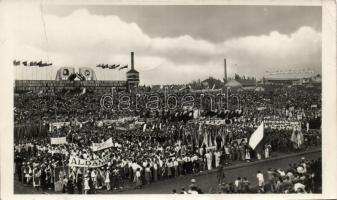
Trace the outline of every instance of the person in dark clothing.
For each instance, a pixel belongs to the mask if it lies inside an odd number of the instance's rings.
[[[82,174],[78,174],[77,180],[77,184],[76,182],[77,186],[78,194],[82,194],[82,189],[83,179]]]
[[[16,156],[15,161],[14,159],[15,165],[15,169],[16,173],[18,176],[19,181],[21,182],[22,180],[21,165],[22,167],[22,158],[20,156]]]
[[[67,186],[67,190],[68,194],[74,194],[74,189],[73,180],[71,179],[69,179]]]
[[[43,192],[46,188],[47,190],[46,179],[46,175],[45,170],[46,169],[42,168],[41,173],[40,180],[41,178],[41,188]]]
[[[223,182],[225,178],[224,168],[225,167],[221,166],[218,168],[217,175],[217,180],[219,185]]]
[[[91,178],[89,180],[89,185],[90,189],[89,194],[95,194],[96,193],[94,184]]]

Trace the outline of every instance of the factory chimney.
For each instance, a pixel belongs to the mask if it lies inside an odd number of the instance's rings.
[[[227,71],[226,58],[224,60],[224,83],[228,82],[227,81]]]
[[[134,70],[134,52],[131,52],[131,70]]]

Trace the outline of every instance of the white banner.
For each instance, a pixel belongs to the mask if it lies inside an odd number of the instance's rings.
[[[71,167],[77,167],[92,168],[96,168],[101,167],[107,164],[110,160],[110,155],[108,155],[103,158],[95,160],[89,160],[78,158],[79,157],[70,156],[69,163],[68,165]]]
[[[70,124],[70,122],[53,122],[55,123],[51,123],[50,126],[55,127],[58,129],[64,126],[69,126]]]
[[[261,124],[251,136],[249,140],[249,144],[253,150],[254,149],[256,148],[256,147],[263,138],[264,136],[264,123],[262,122]]]
[[[50,138],[51,140],[51,144],[67,144],[66,137],[60,137],[56,138]]]
[[[92,149],[93,151],[97,151],[111,147],[113,147],[114,146],[112,140],[112,138],[110,138],[104,142],[100,143],[93,143],[92,145]]]

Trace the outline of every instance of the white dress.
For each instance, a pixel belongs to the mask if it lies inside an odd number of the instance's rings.
[[[110,183],[110,172],[107,171],[106,173],[105,182],[106,183]]]
[[[215,162],[216,168],[219,167],[220,163],[220,159],[221,153],[220,152],[216,152],[215,155]]]
[[[90,189],[89,182],[89,177],[85,177],[84,180],[84,190],[89,190]]]
[[[265,158],[269,158],[269,148],[267,148],[269,147],[265,148]]]
[[[211,170],[212,168],[212,163],[211,154],[208,153],[204,156],[206,156],[207,162],[207,166],[208,170]]]

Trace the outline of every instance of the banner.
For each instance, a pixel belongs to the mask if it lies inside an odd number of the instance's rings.
[[[216,146],[208,146],[210,147],[206,147],[207,152],[209,150],[216,150]]]
[[[69,126],[70,124],[70,122],[53,122],[55,123],[50,123],[49,126],[49,131],[52,132],[53,132],[55,128],[58,129],[59,129],[64,126]]]
[[[264,123],[262,122],[261,124],[255,131],[251,136],[249,140],[249,145],[250,145],[252,149],[256,149],[255,148],[263,138],[264,136]]]
[[[101,167],[107,164],[111,159],[110,160],[110,155],[108,155],[101,159],[93,160],[89,160],[78,158],[79,157],[70,156],[69,163],[68,165],[71,167],[79,167],[96,168]]]
[[[303,134],[302,133],[300,127],[296,128],[295,126],[293,129],[293,130],[290,140],[293,142],[295,149],[300,149],[302,145],[304,142]]]
[[[71,67],[62,67],[57,71],[56,80],[68,80],[70,76],[71,75],[75,73],[75,69]]]
[[[113,147],[113,145],[112,138],[110,138],[104,142],[100,143],[93,143],[92,145],[92,149],[93,151],[97,151],[111,147]]]
[[[115,127],[116,130],[126,131],[127,129],[127,128],[120,126]]]
[[[60,137],[56,138],[50,138],[51,140],[51,144],[67,144],[66,137]]]
[[[85,80],[97,80],[95,72],[93,71],[94,70],[88,67],[82,67],[79,69],[79,73],[84,77],[85,77]]]

